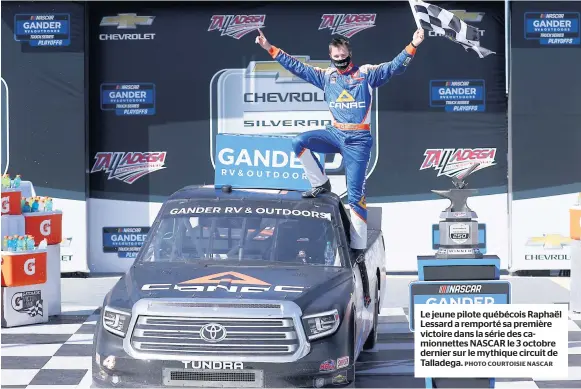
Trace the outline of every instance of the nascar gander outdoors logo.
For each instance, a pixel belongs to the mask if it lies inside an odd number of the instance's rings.
[[[220,30],[222,36],[226,35],[236,39],[240,39],[247,34],[260,28],[264,28],[266,15],[213,15],[210,24],[208,31]]]
[[[324,14],[321,18],[322,20],[318,30],[330,29],[332,34],[338,34],[343,36],[349,38],[361,31],[375,26],[376,14]]]
[[[103,171],[108,174],[108,180],[115,179],[131,184],[141,177],[158,170],[165,169],[165,160],[167,152],[98,152],[95,157],[95,162],[92,168],[91,173]]]
[[[461,176],[477,162],[478,166],[473,172],[495,165],[496,148],[478,148],[474,149],[468,148],[461,148],[459,149],[427,149],[424,154],[425,158],[419,170],[423,170],[431,168],[438,171],[437,178],[443,175],[451,178]]]

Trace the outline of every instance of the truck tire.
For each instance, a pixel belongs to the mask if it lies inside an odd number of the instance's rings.
[[[379,309],[380,311],[379,292],[377,286],[375,289],[374,302],[374,310],[373,327],[364,345],[363,346],[363,350],[369,350],[374,348],[377,342],[378,333]]]

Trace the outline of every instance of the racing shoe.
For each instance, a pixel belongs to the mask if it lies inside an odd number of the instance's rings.
[[[305,192],[303,192],[302,197],[307,198],[314,198],[318,196],[319,194],[332,191],[331,190],[331,186],[329,178],[323,185],[315,187]]]

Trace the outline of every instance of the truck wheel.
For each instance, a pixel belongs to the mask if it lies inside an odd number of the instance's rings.
[[[378,319],[380,307],[378,287],[375,290],[375,299],[373,324],[373,328],[368,337],[364,345],[363,346],[363,350],[369,350],[374,348],[377,342],[378,334],[378,323],[379,319]]]

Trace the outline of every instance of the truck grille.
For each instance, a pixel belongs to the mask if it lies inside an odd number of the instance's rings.
[[[209,387],[213,387],[217,386],[221,387],[242,388],[248,388],[263,387],[263,372],[256,370],[233,371],[215,370],[196,370],[174,369],[163,369],[163,383],[167,386]]]
[[[139,316],[134,326],[131,338],[131,345],[137,352],[152,353],[157,355],[202,356],[224,356],[244,354],[254,356],[292,356],[298,349],[300,344],[292,318],[273,319],[269,318],[205,318],[150,316]]]

